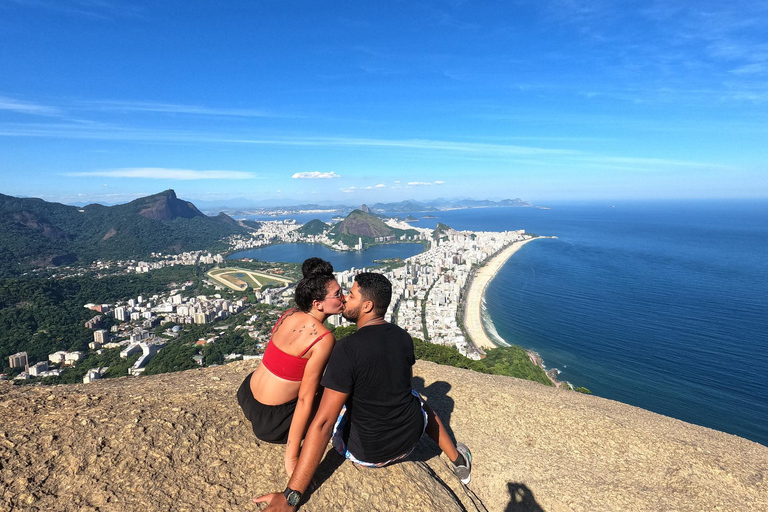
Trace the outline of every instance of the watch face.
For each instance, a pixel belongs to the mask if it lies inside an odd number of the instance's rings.
[[[298,491],[292,490],[286,490],[285,495],[288,505],[293,506],[298,505],[302,495]]]

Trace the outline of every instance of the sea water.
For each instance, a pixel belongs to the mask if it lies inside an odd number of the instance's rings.
[[[559,237],[555,240],[540,240],[527,244],[508,261],[488,287],[485,302],[489,319],[502,340],[538,351],[548,366],[561,369],[560,379],[590,389],[594,394],[741,436],[768,445],[768,388],[765,384],[768,358],[768,204],[764,202],[721,203],[704,202],[553,206],[552,210],[533,212],[489,212],[499,224],[506,217],[510,226]]]
[[[560,379],[591,390],[594,394],[743,437],[768,445],[768,310],[768,201],[694,201],[602,204],[552,204],[550,210],[529,208],[482,208],[429,213],[409,212],[420,219],[412,225],[434,228],[438,221],[455,229],[497,231],[520,229],[559,238],[538,240],[525,245],[503,266],[486,290],[484,314],[487,330],[499,343],[515,344],[538,351],[548,367],[561,370]]]

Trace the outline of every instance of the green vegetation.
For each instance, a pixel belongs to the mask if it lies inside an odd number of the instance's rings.
[[[318,219],[314,219],[297,229],[297,232],[306,235],[318,235],[323,233],[331,227]]]
[[[530,380],[551,386],[553,385],[543,370],[532,362],[525,351],[520,347],[515,346],[488,350],[484,359],[476,361],[461,355],[455,347],[447,347],[431,344],[414,338],[414,344],[417,358],[443,364],[490,374],[510,376]]]
[[[267,340],[276,317],[267,313],[274,311],[273,307],[259,303],[246,311],[222,321],[209,324],[187,326],[177,339],[169,343],[149,362],[144,373],[148,375],[179,371],[199,367],[193,357],[201,354],[203,366],[224,364],[226,355],[234,353],[257,354],[261,352],[260,342],[252,338],[242,326],[246,324],[246,319],[253,315],[258,317],[253,326],[260,339]],[[226,323],[226,329],[214,335],[210,332]],[[211,343],[196,345],[197,340],[214,338]]]
[[[56,377],[45,377],[41,379],[32,379],[28,380],[14,381],[14,384],[34,384],[41,383],[45,385],[68,384],[83,383],[83,378],[90,369],[101,367],[108,367],[108,369],[102,378],[108,378],[123,377],[128,375],[127,371],[138,359],[141,354],[135,354],[125,359],[120,358],[121,348],[104,349],[100,355],[95,352],[90,353],[86,358],[78,362],[76,366],[71,368],[66,368],[60,376]]]
[[[131,274],[106,277],[99,279],[89,275],[57,280],[37,278],[29,279],[0,279],[0,367],[6,374],[9,356],[20,351],[26,351],[31,362],[47,360],[48,354],[61,350],[88,350],[87,344],[93,340],[93,331],[84,327],[84,322],[100,313],[82,307],[87,303],[112,303],[141,295],[148,296],[164,292],[185,282],[195,283],[186,293],[197,295],[204,291],[213,292],[202,284],[203,267],[175,266],[161,269],[145,274]],[[103,327],[108,328],[116,322],[105,314]]]
[[[350,246],[355,246],[358,242],[358,240],[362,240],[364,246],[369,246],[382,242],[377,242],[375,238],[384,237],[394,237],[394,241],[400,241],[400,238],[404,235],[411,238],[418,235],[418,231],[413,229],[404,230],[388,227],[381,219],[374,215],[366,213],[361,210],[353,210],[343,221],[335,225],[328,233],[328,237],[334,240],[340,241]]]
[[[442,223],[437,223],[436,227],[433,233],[433,238],[438,239],[444,236],[447,232],[452,230],[452,228]]]
[[[532,362],[525,350],[518,346],[514,346],[486,350],[486,356],[481,362],[494,374],[512,376],[541,383],[548,385],[552,385],[544,370]]]
[[[95,204],[80,208],[34,199],[18,198],[0,194],[0,261],[0,276],[17,275],[34,267],[100,260],[126,259],[147,257],[153,252],[181,252],[191,250],[227,250],[221,239],[230,235],[248,231],[223,213],[215,217],[206,217],[191,203],[177,199],[173,190],[138,199],[126,204],[108,207]]]
[[[255,230],[261,229],[260,228],[262,223],[257,221],[249,220],[241,220],[242,224],[246,226]]]

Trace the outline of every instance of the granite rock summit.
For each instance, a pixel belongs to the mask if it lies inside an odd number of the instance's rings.
[[[308,511],[564,511],[768,511],[768,448],[753,442],[604,399],[556,389],[508,377],[491,376],[420,361],[415,366],[415,383],[459,439],[471,447],[475,462],[471,484],[463,487],[450,472],[447,460],[426,436],[408,460],[385,469],[360,469],[329,451],[315,477],[318,487],[300,509]],[[235,393],[242,379],[259,363],[249,361],[171,374],[99,381],[89,384],[51,387],[0,385],[0,511],[145,511],[149,510],[200,511],[258,510],[251,497],[284,489],[283,448],[257,441],[236,404]]]

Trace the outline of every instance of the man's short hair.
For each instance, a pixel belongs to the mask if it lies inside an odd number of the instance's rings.
[[[372,301],[374,305],[374,313],[378,316],[384,316],[391,301],[392,291],[392,286],[389,280],[383,274],[370,272],[365,272],[356,275],[355,280],[364,299]]]

